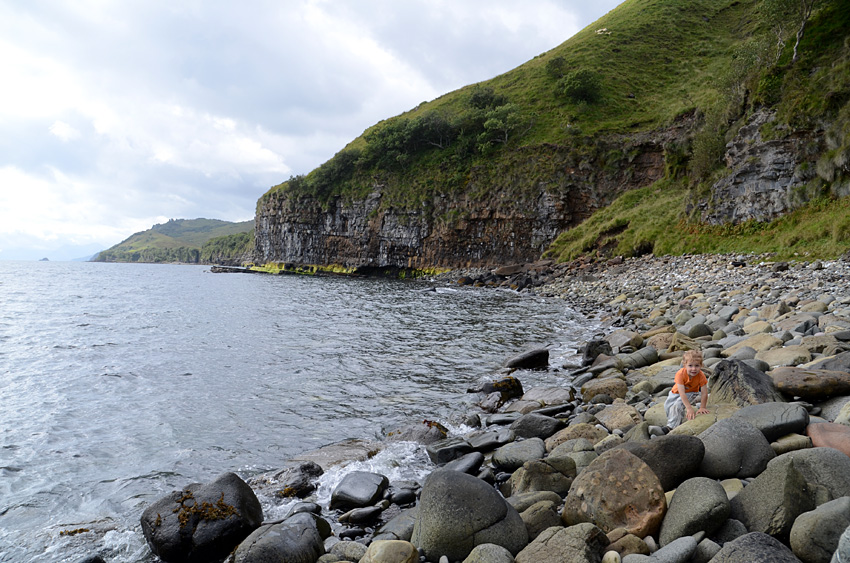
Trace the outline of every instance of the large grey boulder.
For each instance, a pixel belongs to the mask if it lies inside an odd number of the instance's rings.
[[[160,499],[147,508],[141,516],[142,531],[153,553],[167,563],[205,563],[221,561],[244,539],[262,523],[263,515],[261,505],[252,489],[234,473],[224,473],[208,484],[193,483]]]
[[[734,477],[745,478],[757,475],[763,471],[769,462],[776,454],[763,434],[755,427],[744,419],[728,418],[715,423],[698,436],[705,446],[705,452],[699,471],[701,475],[716,479],[722,479]]]
[[[777,457],[768,464],[768,469],[777,466],[793,465],[796,470],[800,472],[806,483],[806,490],[816,506],[834,499],[850,495],[850,457],[832,448],[820,447],[789,452]]]
[[[732,414],[731,418],[735,418],[745,420],[761,431],[770,443],[783,436],[793,433],[802,434],[809,422],[809,414],[805,407],[797,403],[763,403],[745,407]]]
[[[794,522],[790,535],[790,545],[794,553],[805,563],[828,563],[838,546],[841,535],[850,524],[850,497],[842,497],[821,505],[812,511],[801,514]]]
[[[742,522],[750,532],[762,532],[786,541],[794,520],[801,514],[814,508],[815,504],[809,492],[805,478],[792,462],[781,464],[772,464],[731,500],[731,517]]]
[[[435,561],[444,555],[454,562],[466,558],[475,546],[486,543],[492,543],[503,546],[514,555],[529,543],[526,527],[516,510],[492,487],[483,481],[467,474],[437,469],[426,478],[420,498],[419,511],[410,542],[423,551],[427,559]]]
[[[310,563],[325,553],[323,541],[315,525],[310,522],[293,522],[285,521],[280,523],[262,526],[256,530],[243,541],[235,551],[233,563],[275,563],[283,561]]]
[[[753,563],[757,562],[784,563],[800,563],[800,561],[787,546],[769,535],[758,532],[752,532],[725,544],[717,554],[711,559],[711,563]]]
[[[344,476],[341,481],[332,492],[330,504],[330,509],[340,509],[345,510],[369,506],[380,500],[389,483],[387,477],[380,474],[362,471],[354,471]]]
[[[757,370],[740,360],[723,360],[712,367],[714,371],[709,381],[711,404],[726,403],[735,404],[742,407],[753,404],[772,402],[784,402],[785,400],[777,388],[770,376],[761,371]]]
[[[593,561],[600,562],[610,541],[602,530],[590,523],[581,523],[566,528],[552,527],[545,530],[523,550],[516,555],[516,563],[587,563]]]
[[[697,472],[705,454],[705,447],[702,441],[698,437],[683,435],[666,435],[644,442],[628,442],[616,447],[625,449],[640,458],[655,472],[665,491],[673,490],[683,481]]]
[[[719,528],[729,517],[731,509],[730,504],[725,491],[720,483],[715,480],[702,477],[696,477],[685,481],[677,488],[671,500],[667,511],[662,522],[659,537],[660,544],[664,546],[683,536],[690,536],[701,531],[711,534]]]

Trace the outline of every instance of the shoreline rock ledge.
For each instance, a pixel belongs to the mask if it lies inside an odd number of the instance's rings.
[[[282,470],[242,480],[230,473],[207,485],[190,485],[149,506],[141,520],[152,550],[165,562],[213,561],[256,562],[469,563],[728,563],[775,562],[833,563],[850,560],[850,264],[844,261],[779,264],[754,256],[644,257],[607,263],[566,265],[539,284],[525,284],[539,294],[563,298],[602,323],[604,335],[587,335],[580,367],[552,366],[554,385],[523,389],[522,369],[548,369],[534,354],[531,367],[508,368],[474,390],[476,405],[457,416],[474,430],[456,436],[439,422],[426,420],[389,433],[385,439],[415,441],[427,451],[435,466],[423,482],[399,481],[364,471],[349,473],[333,494],[333,507],[321,507],[314,493],[319,475],[338,460],[374,455],[382,444],[354,440],[298,456]],[[709,411],[667,432],[663,404],[684,351],[701,349],[710,386]],[[254,512],[253,490],[291,508],[283,521],[266,522]]]

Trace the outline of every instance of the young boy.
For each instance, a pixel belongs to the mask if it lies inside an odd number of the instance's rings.
[[[674,385],[664,405],[668,421],[667,426],[671,429],[680,425],[683,421],[683,415],[689,420],[694,419],[697,414],[705,414],[709,412],[706,407],[708,392],[707,378],[701,370],[703,361],[702,352],[695,350],[690,350],[683,353],[682,368],[674,375]],[[698,410],[694,410],[693,402],[699,398]]]

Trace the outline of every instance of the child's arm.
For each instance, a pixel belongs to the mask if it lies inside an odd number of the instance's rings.
[[[703,385],[700,390],[701,395],[700,396],[700,407],[696,414],[708,414],[709,412],[707,407],[708,387],[707,385]]]

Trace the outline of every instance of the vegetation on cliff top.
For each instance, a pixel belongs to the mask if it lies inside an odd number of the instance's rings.
[[[323,165],[305,175],[293,177],[267,192],[312,197],[328,204],[336,198],[361,198],[380,185],[384,206],[428,208],[430,198],[463,194],[484,200],[497,185],[472,185],[471,177],[487,177],[480,170],[498,170],[546,145],[567,146],[584,155],[590,167],[618,161],[609,153],[613,138],[625,141],[644,135],[655,135],[678,124],[691,129],[684,142],[660,139],[665,143],[667,177],[658,184],[629,193],[578,230],[565,232],[548,254],[563,260],[606,246],[620,254],[680,252],[719,249],[750,251],[759,239],[742,235],[752,233],[785,232],[795,252],[833,255],[850,246],[849,230],[839,226],[828,233],[831,244],[803,231],[806,221],[788,219],[781,223],[707,229],[687,216],[687,207],[725,173],[723,157],[727,141],[754,110],[769,107],[778,117],[761,131],[764,138],[780,138],[805,130],[826,129],[827,149],[817,157],[817,176],[806,189],[801,200],[816,199],[810,210],[797,215],[813,218],[832,211],[829,202],[850,193],[850,8],[845,0],[629,0],[561,45],[492,80],[460,89],[371,127]],[[519,189],[540,190],[535,178],[519,179]]]
[[[154,225],[151,229],[133,234],[121,243],[99,253],[92,261],[105,262],[180,263],[216,263],[250,254],[253,248],[253,221],[240,222],[236,223],[212,219],[171,219],[167,223]]]

